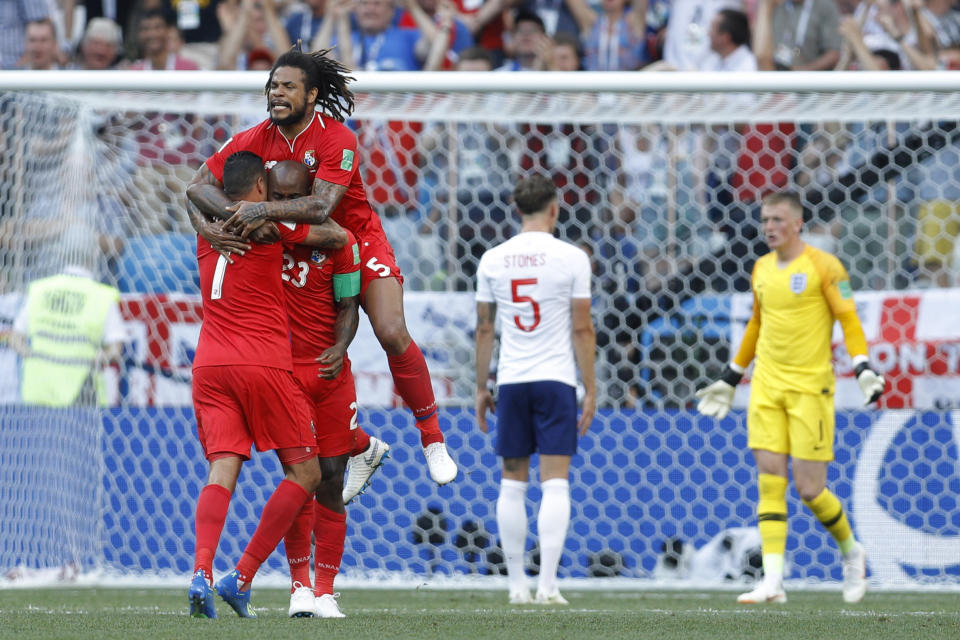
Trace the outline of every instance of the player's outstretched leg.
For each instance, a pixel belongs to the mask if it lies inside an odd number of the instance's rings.
[[[195,571],[188,593],[188,599],[190,606],[190,614],[192,617],[213,619],[217,618],[214,602],[214,592],[204,570]]]
[[[436,402],[428,369],[423,354],[408,333],[403,315],[402,287],[399,280],[392,277],[380,277],[369,282],[364,293],[363,304],[377,338],[387,355],[389,366],[396,390],[408,408],[413,412],[416,424],[421,433],[421,443],[430,475],[437,484],[442,485],[455,480],[458,471],[457,466],[448,453],[438,419]]]
[[[342,495],[343,504],[348,504],[358,495],[362,493],[369,486],[371,477],[389,456],[389,446],[384,442],[374,437],[364,435],[368,444],[362,448],[358,447],[359,451],[350,457],[347,464]]]

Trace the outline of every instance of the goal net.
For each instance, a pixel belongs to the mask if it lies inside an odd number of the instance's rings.
[[[504,574],[494,512],[500,476],[491,438],[476,429],[473,408],[474,275],[481,253],[520,227],[509,196],[517,177],[546,171],[559,187],[562,210],[558,234],[593,256],[599,413],[570,471],[573,513],[560,569],[561,578],[625,578],[719,584],[753,578],[759,562],[755,524],[755,470],[746,443],[744,411],[750,380],[739,386],[735,410],[723,421],[702,418],[693,409],[693,391],[716,377],[739,341],[750,312],[749,273],[756,258],[766,252],[759,226],[760,199],[771,191],[794,189],[806,205],[805,241],[838,255],[849,270],[873,360],[890,383],[879,409],[865,409],[837,330],[837,455],[827,477],[867,549],[871,578],[879,587],[960,582],[960,528],[957,399],[960,393],[960,291],[956,285],[960,217],[960,97],[935,74],[561,74],[447,74],[356,74],[359,169],[403,269],[407,323],[431,370],[449,448],[462,469],[456,483],[439,488],[429,480],[412,419],[395,394],[387,363],[365,320],[351,349],[365,429],[390,444],[393,453],[366,493],[348,507],[348,535],[341,576],[357,583],[476,579]],[[191,407],[190,368],[201,319],[194,236],[184,210],[184,186],[201,163],[233,134],[264,118],[263,77],[255,73],[88,73],[0,74],[0,330],[0,448],[0,585],[32,579],[105,581],[117,577],[185,579],[192,567],[194,506],[206,474]],[[122,359],[105,367],[105,407],[38,408],[20,401],[17,318],[30,282],[78,265],[119,290],[127,335]],[[217,575],[233,567],[281,473],[272,455],[254,455],[242,473],[215,564]],[[787,575],[793,581],[832,582],[841,578],[836,546],[790,489]],[[281,553],[272,555],[266,569],[278,576],[287,570]],[[540,494],[534,471],[527,507],[535,515]],[[535,573],[539,557],[531,534],[527,566]]]

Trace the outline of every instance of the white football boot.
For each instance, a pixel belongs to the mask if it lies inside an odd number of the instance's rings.
[[[456,464],[449,454],[444,442],[435,442],[423,448],[425,458],[431,478],[439,485],[443,485],[453,481],[456,477],[458,472],[458,468]]]
[[[291,617],[313,617],[315,608],[313,590],[309,587],[305,587],[297,581],[294,591],[291,593],[288,614]]]
[[[372,475],[383,463],[389,456],[389,446],[384,442],[374,437],[370,437],[370,443],[367,450],[355,456],[350,457],[347,463],[342,497],[344,504],[347,504],[360,494],[369,486]]]
[[[843,578],[842,592],[844,603],[856,603],[862,600],[867,590],[866,571],[866,555],[865,550],[860,542],[855,542],[853,548],[842,558]]]
[[[345,614],[340,609],[337,600],[339,594],[325,594],[315,598],[315,616],[321,618],[346,618]]]

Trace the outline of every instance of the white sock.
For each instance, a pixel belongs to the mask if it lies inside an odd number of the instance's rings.
[[[525,500],[528,483],[509,479],[502,479],[499,495],[496,506],[496,519],[507,568],[510,593],[528,590],[524,566],[524,555],[526,539],[528,531],[528,521]]]
[[[568,479],[556,478],[542,482],[542,498],[537,521],[539,535],[540,563],[539,579],[537,592],[549,595],[557,590],[557,570],[565,542],[571,511],[569,484]]]

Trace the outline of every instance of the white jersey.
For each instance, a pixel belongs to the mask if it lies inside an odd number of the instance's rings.
[[[576,386],[576,370],[572,339],[572,299],[590,299],[591,268],[589,259],[584,251],[545,232],[524,232],[485,252],[478,264],[476,302],[496,303],[501,334],[498,384],[551,380]]]

